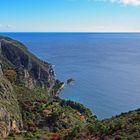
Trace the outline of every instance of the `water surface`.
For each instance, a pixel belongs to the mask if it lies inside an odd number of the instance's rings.
[[[99,118],[107,118],[125,111],[128,111],[140,107],[140,34],[128,33],[64,33],[7,33],[5,34],[21,41],[28,46],[29,50],[36,54],[40,58],[49,62],[55,65],[55,69],[56,77],[64,81],[65,81],[69,78],[74,78],[76,81],[75,85],[71,86],[67,86],[60,96],[66,99],[70,99],[82,103],[86,106],[90,108]]]

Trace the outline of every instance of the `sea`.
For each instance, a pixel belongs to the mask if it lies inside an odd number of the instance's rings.
[[[65,86],[64,90],[60,92],[60,97],[67,100],[72,100],[83,104],[91,110],[99,119],[103,119],[111,117],[127,111],[136,109],[140,107],[140,33],[0,33],[0,35],[8,36],[12,38],[20,41],[26,45],[30,51],[36,55],[41,59],[47,61],[52,64],[56,74],[56,78],[66,82],[68,78],[72,78],[75,80],[74,84]]]

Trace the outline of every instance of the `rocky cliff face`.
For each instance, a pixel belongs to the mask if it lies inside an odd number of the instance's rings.
[[[47,89],[51,88],[55,81],[54,78],[54,73],[52,68],[50,64],[46,62],[44,62],[40,60],[28,51],[26,47],[22,44],[19,42],[9,38],[5,37],[0,37],[0,56],[2,63],[2,64],[3,69],[13,69],[16,71],[17,75],[17,79],[18,83],[25,85],[26,87],[30,89],[34,89],[37,85],[38,86],[42,88],[47,88]]]
[[[18,96],[15,89],[15,85],[17,87],[23,86],[21,87],[28,89],[32,91],[36,88],[42,89],[46,91],[46,95],[50,93],[51,93],[51,89],[53,88],[55,82],[53,69],[49,63],[39,60],[39,59],[29,52],[25,46],[19,42],[9,38],[0,36],[0,138],[4,138],[8,136],[10,132],[14,131],[15,132],[19,133],[22,128],[23,128],[23,124],[21,112],[18,99],[17,96]]]
[[[15,97],[14,95],[14,91],[12,86],[10,82],[5,78],[2,71],[1,66],[0,67],[0,137],[4,137],[3,138],[7,137],[12,130],[18,132],[21,130],[19,129],[23,127],[22,119],[20,111],[18,104],[18,102]]]

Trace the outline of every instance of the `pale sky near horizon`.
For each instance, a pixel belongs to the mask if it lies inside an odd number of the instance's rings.
[[[140,0],[0,0],[0,32],[140,32]]]

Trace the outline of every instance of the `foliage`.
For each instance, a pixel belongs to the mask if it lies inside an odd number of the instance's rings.
[[[64,84],[65,83],[58,80],[57,81],[56,79],[55,84],[53,87],[53,94],[56,95],[61,89]]]
[[[3,70],[3,72],[4,74],[10,82],[13,83],[16,81],[17,74],[15,70],[13,69],[7,69]]]

